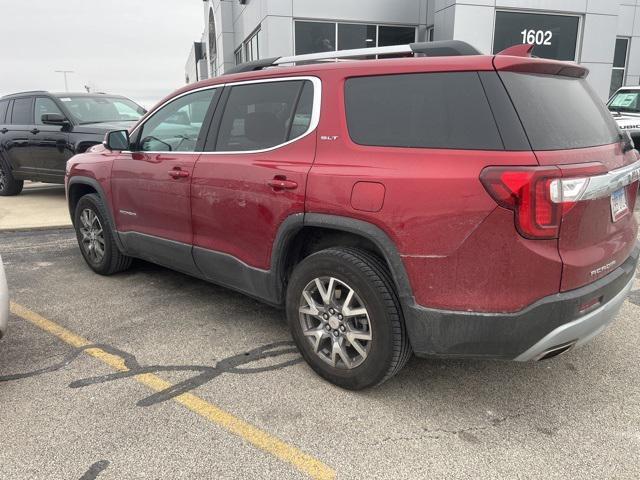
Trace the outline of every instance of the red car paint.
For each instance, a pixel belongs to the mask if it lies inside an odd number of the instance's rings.
[[[633,248],[638,228],[633,214],[612,224],[608,198],[576,204],[563,218],[558,239],[527,239],[516,229],[514,212],[498,205],[480,181],[481,172],[488,166],[557,166],[560,173],[599,161],[603,173],[638,160],[636,151],[623,155],[619,144],[565,151],[480,151],[358,146],[350,138],[345,117],[344,81],[349,77],[421,72],[503,71],[583,76],[583,67],[532,58],[480,56],[396,59],[279,68],[226,76],[187,86],[161,102],[199,87],[247,80],[309,75],[321,79],[323,92],[320,123],[314,133],[292,143],[265,153],[233,154],[173,154],[115,153],[99,148],[69,161],[67,179],[77,176],[94,177],[102,186],[119,232],[135,231],[228,254],[253,268],[269,270],[276,230],[288,216],[298,213],[324,213],[365,221],[382,229],[399,250],[417,305],[440,309],[483,312],[516,312],[546,296],[585,285],[608,273],[591,273],[608,262],[622,263]],[[294,189],[276,188],[269,181],[291,181]],[[627,188],[630,204],[638,182]],[[171,175],[178,169],[190,176]],[[137,215],[128,212],[133,204]]]

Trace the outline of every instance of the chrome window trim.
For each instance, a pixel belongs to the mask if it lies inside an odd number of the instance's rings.
[[[121,152],[124,153],[165,154],[198,155],[234,155],[260,153],[266,152],[278,149],[297,141],[309,135],[317,129],[319,123],[321,110],[322,92],[322,83],[319,77],[311,76],[293,76],[289,77],[266,78],[253,80],[231,82],[203,87],[185,92],[166,101],[157,108],[131,131],[130,136],[133,137],[140,128],[159,111],[169,104],[187,95],[205,90],[254,84],[290,81],[302,81],[307,80],[313,83],[314,92],[311,121],[306,131],[297,137],[288,141],[269,148],[256,150],[230,151],[204,151],[182,152],[160,151],[137,151],[135,152],[127,150]]]
[[[615,192],[635,182],[640,180],[640,159],[634,163],[607,173],[590,177],[586,177],[587,183],[583,190],[575,199],[569,201],[574,201],[593,200],[609,196]],[[551,198],[554,203],[562,203],[569,200],[564,200],[561,194],[555,194],[555,192],[562,192],[562,183],[571,181],[571,178],[554,180],[551,186]]]

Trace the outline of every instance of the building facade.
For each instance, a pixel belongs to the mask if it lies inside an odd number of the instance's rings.
[[[234,65],[255,59],[325,51],[410,43],[416,41],[449,40],[454,39],[467,41],[484,53],[495,53],[518,42],[536,44],[534,55],[578,62],[590,68],[590,82],[604,100],[619,86],[640,84],[640,0],[284,0],[202,0],[203,16],[205,22],[203,60],[209,76],[219,75]],[[203,78],[202,73],[194,74],[193,64],[188,62],[187,81]]]

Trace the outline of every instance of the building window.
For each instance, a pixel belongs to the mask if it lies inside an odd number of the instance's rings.
[[[630,38],[617,38],[616,42],[613,65],[612,75],[610,89],[610,96],[614,94],[618,89],[624,85],[625,80]]]
[[[430,42],[434,41],[435,37],[435,27],[433,26],[431,26],[427,28],[426,40],[429,42]]]
[[[259,39],[260,27],[253,33],[252,33],[244,43],[244,61],[248,62],[260,59],[259,58]]]
[[[295,21],[295,55],[341,50],[366,48],[382,46],[401,45],[412,43],[416,41],[416,27],[410,26],[393,26],[369,24],[339,23],[333,22]]]
[[[297,22],[295,24],[295,50],[297,55],[321,52],[332,51],[336,51],[336,23],[314,22]]]
[[[243,61],[242,52],[243,48],[241,45],[240,47],[236,49],[234,53],[235,59],[235,64],[238,65],[239,65],[244,62]]]
[[[416,31],[415,27],[380,26],[379,27],[379,33],[378,46],[406,45],[416,41]]]

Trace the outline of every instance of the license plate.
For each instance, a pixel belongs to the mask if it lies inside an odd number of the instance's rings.
[[[612,218],[615,223],[617,221],[626,215],[629,211],[627,200],[626,192],[625,188],[621,188],[623,189],[618,190],[611,195],[611,206]]]

